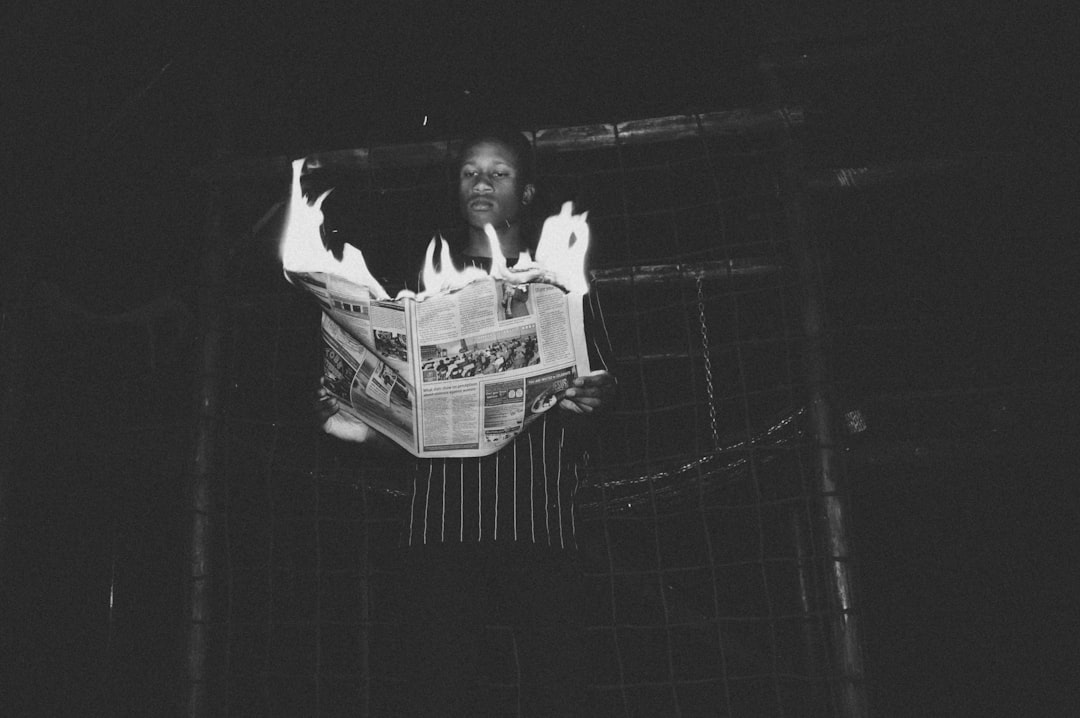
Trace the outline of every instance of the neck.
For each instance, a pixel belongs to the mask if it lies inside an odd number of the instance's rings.
[[[508,226],[504,226],[496,229],[500,247],[503,256],[508,259],[515,259],[524,251],[528,249],[521,232],[519,224],[515,222]],[[489,241],[483,229],[470,226],[469,230],[467,251],[471,256],[491,257]]]

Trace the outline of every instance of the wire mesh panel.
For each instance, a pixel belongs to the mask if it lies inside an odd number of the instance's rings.
[[[580,504],[579,545],[587,583],[590,696],[597,715],[642,716],[669,715],[790,716],[831,714],[833,673],[825,656],[819,580],[823,569],[815,535],[813,474],[802,429],[803,383],[800,377],[799,292],[778,186],[785,145],[768,131],[708,132],[700,121],[676,131],[634,135],[632,127],[614,128],[608,137],[562,129],[535,134],[541,187],[551,210],[567,199],[590,213],[594,286],[589,298],[603,320],[599,341],[620,384],[620,406],[600,426]],[[370,715],[372,695],[395,689],[393,636],[386,636],[379,612],[393,590],[395,566],[385,558],[395,544],[409,462],[378,460],[321,435],[312,424],[311,402],[319,371],[318,307],[282,281],[271,257],[239,262],[231,281],[229,374],[218,550],[220,654],[215,688],[227,715]],[[432,233],[454,227],[446,163],[373,163],[345,170],[328,163],[310,178],[312,188],[337,187],[326,207],[329,244],[347,241],[361,247],[377,275],[400,274],[402,257],[417,264]],[[487,645],[491,688],[514,696],[513,636],[500,626],[488,626]]]

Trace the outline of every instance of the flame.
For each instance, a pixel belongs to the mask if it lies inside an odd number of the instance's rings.
[[[373,299],[388,299],[389,295],[368,269],[361,252],[352,245],[345,244],[342,259],[338,260],[323,244],[321,230],[324,218],[321,206],[332,190],[323,193],[312,204],[308,203],[302,192],[300,178],[305,159],[292,162],[293,171],[290,200],[280,248],[283,267],[286,271],[301,272],[323,272],[341,276],[357,284],[368,287]]]
[[[573,214],[573,206],[571,202],[565,202],[562,207],[560,214],[549,217],[543,226],[537,249],[536,263],[548,269],[558,279],[558,283],[570,292],[584,294],[589,292],[588,276],[586,270],[586,259],[590,241],[590,231],[587,221],[587,212],[577,215]]]
[[[420,299],[440,293],[448,293],[464,286],[478,278],[482,278],[489,275],[481,269],[473,266],[467,267],[459,271],[453,264],[448,243],[439,236],[431,240],[427,247],[422,275],[422,291],[416,297]],[[439,269],[434,266],[435,247],[439,244]]]
[[[492,251],[492,274],[513,283],[543,282],[559,286],[567,292],[585,294],[589,289],[585,262],[591,234],[587,223],[587,212],[579,215],[573,214],[573,203],[565,202],[559,215],[553,215],[545,220],[539,241],[535,261],[528,252],[522,252],[514,268],[509,268],[501,254],[496,233],[490,225],[484,226]]]
[[[490,224],[484,227],[493,261],[489,273],[473,266],[459,270],[453,266],[448,243],[440,237],[433,238],[427,247],[422,275],[422,291],[418,294],[403,289],[395,299],[411,297],[421,300],[429,296],[452,292],[479,278],[493,276],[517,284],[540,282],[556,285],[568,292],[584,294],[588,292],[588,281],[585,269],[590,236],[586,213],[574,215],[572,202],[565,202],[560,213],[545,220],[539,241],[535,261],[529,252],[522,252],[513,268],[509,268],[502,254],[497,234]],[[302,192],[300,178],[305,159],[292,162],[293,172],[290,201],[280,248],[282,263],[285,271],[334,274],[368,288],[373,298],[381,300],[389,299],[389,295],[368,269],[361,251],[345,243],[342,259],[338,260],[323,244],[321,232],[324,217],[321,207],[331,189],[309,204]],[[435,253],[438,245],[439,269],[435,268]]]

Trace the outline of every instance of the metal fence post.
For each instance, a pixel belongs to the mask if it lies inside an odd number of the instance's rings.
[[[861,638],[846,503],[842,493],[841,478],[837,465],[834,425],[835,419],[830,398],[826,346],[827,334],[821,276],[818,259],[810,240],[805,193],[800,181],[793,149],[794,141],[788,137],[789,147],[781,174],[779,189],[803,293],[801,311],[804,340],[804,368],[807,385],[808,415],[814,450],[818,529],[825,552],[824,592],[828,603],[830,646],[833,667],[840,680],[835,702],[842,718],[865,718],[869,713]]]
[[[205,243],[202,254],[198,289],[199,363],[196,391],[197,410],[196,427],[189,480],[190,520],[189,551],[188,638],[186,651],[187,689],[185,714],[190,718],[202,718],[208,714],[207,665],[210,653],[212,566],[212,540],[214,516],[214,485],[218,474],[217,449],[224,377],[223,360],[224,253],[225,243],[222,233],[221,196],[214,196],[211,202]]]
[[[224,351],[226,279],[228,248],[225,224],[225,195],[222,187],[212,182],[207,184],[209,194],[197,289],[199,348],[195,393],[197,408],[196,425],[188,484],[190,507],[188,622],[185,713],[188,718],[204,718],[211,714],[208,664],[211,656],[212,593],[214,572],[212,560],[216,488],[220,478],[219,446],[222,403],[226,379]],[[216,136],[213,142],[214,157],[219,160],[228,154],[232,146],[235,113],[228,100],[231,83],[228,71],[214,76],[211,94],[217,97]]]

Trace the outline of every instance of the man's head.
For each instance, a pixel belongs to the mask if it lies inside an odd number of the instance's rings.
[[[533,181],[533,158],[531,145],[521,132],[505,126],[493,125],[481,129],[463,142],[458,158],[458,200],[461,213],[471,227],[480,228],[489,223],[497,228],[508,227],[520,220],[521,212],[533,202],[536,190]]]

